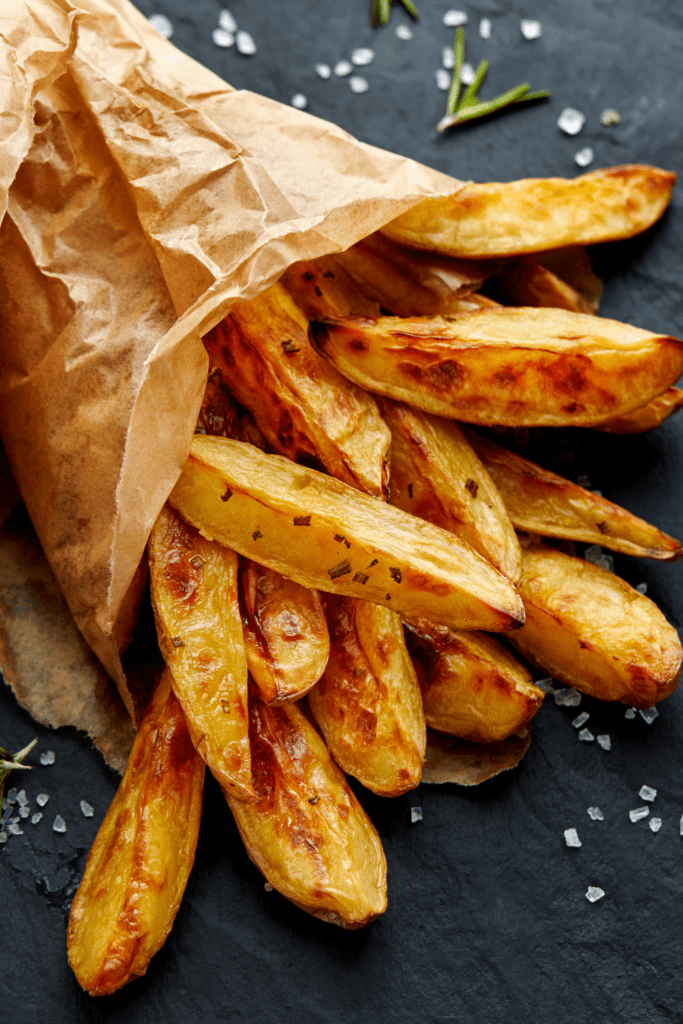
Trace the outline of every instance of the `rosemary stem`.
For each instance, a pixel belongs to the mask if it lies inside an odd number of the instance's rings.
[[[419,16],[416,8],[412,1],[413,0],[402,0],[403,5],[406,10],[413,18],[417,20]]]
[[[458,111],[478,103],[477,93],[483,82],[488,70],[489,64],[487,60],[483,59],[479,64],[476,70],[474,80],[467,88],[458,106]]]
[[[446,115],[455,115],[461,88],[461,72],[464,61],[464,31],[462,26],[458,26],[455,33],[453,50],[454,52],[454,62],[453,75],[447,100]]]

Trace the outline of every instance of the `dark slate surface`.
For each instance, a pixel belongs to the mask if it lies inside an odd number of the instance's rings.
[[[394,1022],[651,1024],[681,1020],[683,845],[678,826],[683,809],[683,696],[667,699],[655,724],[624,720],[624,708],[582,699],[594,733],[610,731],[612,751],[578,741],[571,722],[577,711],[547,702],[536,717],[532,747],[521,767],[474,790],[426,786],[394,802],[361,794],[384,842],[389,865],[389,911],[368,930],[350,934],[314,921],[271,892],[249,863],[216,785],[210,780],[195,870],[171,936],[144,978],[111,998],[92,1000],[80,991],[66,963],[65,932],[69,901],[117,780],[78,733],[37,728],[6,687],[0,687],[0,742],[16,750],[37,734],[40,750],[54,749],[57,761],[23,777],[33,810],[38,792],[50,793],[43,820],[0,848],[0,1018],[12,1024],[231,1022]],[[356,135],[462,177],[484,180],[576,173],[572,155],[586,144],[595,148],[595,166],[638,160],[680,169],[682,6],[663,0],[547,0],[542,4],[488,0],[460,5],[468,12],[467,58],[492,60],[485,97],[523,80],[554,91],[551,101],[440,138],[433,129],[446,103],[433,78],[452,33],[442,25],[445,0],[422,0],[412,42],[398,41],[393,28],[409,18],[395,7],[389,29],[370,29],[367,0],[232,0],[232,12],[258,43],[255,57],[217,49],[210,40],[220,7],[218,0],[143,0],[144,13],[164,12],[175,25],[174,42],[236,85],[285,101],[303,90],[311,112],[335,121]],[[642,438],[619,438],[569,431],[542,433],[535,446],[539,460],[574,477],[585,472],[606,495],[678,536],[682,535],[683,424],[683,417]],[[607,284],[602,313],[683,336],[681,259],[683,216],[680,194],[661,224],[632,243],[602,247],[592,255]],[[617,557],[616,570],[633,583],[647,581],[653,597],[677,627],[683,626],[682,568]],[[376,49],[376,61],[358,72],[370,81],[370,92],[353,96],[346,80],[321,81],[312,70],[318,60],[332,64],[363,44]],[[627,818],[643,782],[659,790],[652,812],[664,820],[659,834]],[[588,115],[585,129],[575,139],[560,134],[555,122],[564,105],[576,106]],[[541,17],[543,38],[525,43],[517,27],[521,17]],[[621,111],[621,125],[604,129],[598,114],[609,105]],[[601,885],[607,897],[592,906],[583,896],[588,885]],[[493,19],[493,37],[485,43],[476,31],[481,16]],[[575,826],[583,848],[566,849],[562,830]],[[50,830],[57,812],[68,822],[66,835]],[[606,820],[592,822],[585,811],[593,804],[602,808]],[[423,822],[410,826],[410,806],[422,805]],[[88,820],[78,808],[83,797],[96,808]]]

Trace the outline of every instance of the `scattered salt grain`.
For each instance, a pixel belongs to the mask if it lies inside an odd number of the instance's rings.
[[[363,47],[354,49],[351,56],[351,62],[357,66],[367,66],[373,61],[375,54],[374,50]]]
[[[246,31],[242,30],[236,33],[236,43],[238,51],[242,54],[250,56],[256,54],[256,45],[251,34]]]
[[[32,815],[31,820],[31,824],[37,824],[43,817],[43,813],[41,812],[37,812]]]
[[[625,713],[625,718],[632,721],[636,716],[636,708],[628,708]]]
[[[604,821],[604,815],[600,808],[594,806],[588,808],[587,812],[589,816],[592,820]]]
[[[586,899],[590,902],[593,903],[597,901],[605,896],[605,892],[599,887],[589,886],[589,887],[585,894]]]
[[[448,91],[450,87],[451,77],[449,73],[444,68],[440,68],[435,71],[436,86],[442,91]]]
[[[662,819],[657,817],[652,817],[649,822],[649,826],[652,832],[655,833],[659,831],[662,825]]]
[[[11,788],[7,794],[7,800],[8,804],[12,805],[17,802],[17,788]]]
[[[443,67],[449,70],[453,69],[455,61],[455,55],[452,47],[444,47],[442,50],[442,61]]]
[[[630,820],[634,823],[639,821],[645,818],[649,815],[650,811],[649,807],[646,806],[630,810],[629,813]]]
[[[593,494],[598,497],[603,497],[603,493],[601,490],[597,489],[593,489]]]
[[[491,20],[487,18],[481,18],[479,26],[479,34],[482,39],[488,39],[491,37],[492,25]]]
[[[19,827],[16,821],[11,821],[6,827],[6,833],[13,835],[24,835],[23,831]]]
[[[594,742],[594,736],[589,729],[583,729],[579,732],[578,737],[579,741],[588,742]]]
[[[520,29],[523,36],[526,40],[533,40],[539,38],[542,34],[542,27],[540,21],[531,19],[522,19],[520,22]]]
[[[643,785],[639,791],[640,798],[644,800],[649,802],[653,802],[656,798],[657,794],[657,790],[653,788],[646,785]]]
[[[413,37],[413,33],[411,28],[408,25],[400,24],[395,28],[395,33],[398,38],[405,41],[410,41]]]
[[[220,27],[213,30],[212,34],[212,38],[215,45],[222,48],[228,48],[233,46],[235,42],[235,36],[230,32]]]
[[[8,835],[6,831],[2,831],[1,833],[0,831],[0,844],[2,844],[6,843],[8,839]]]
[[[573,108],[568,107],[563,109],[558,119],[558,127],[567,134],[572,135],[578,134],[582,128],[585,122],[585,115],[581,112]]]
[[[304,110],[307,106],[308,103],[307,98],[303,93],[298,93],[291,97],[291,105],[297,109]]]
[[[599,745],[603,750],[607,751],[611,750],[611,738],[609,734],[600,734],[596,737]]]
[[[589,713],[584,711],[577,716],[572,722],[572,726],[578,729],[586,723],[590,717]]]
[[[39,759],[41,766],[47,766],[51,765],[55,763],[55,752],[49,749],[48,751],[41,753]]]
[[[581,704],[581,694],[577,691],[571,688],[561,688],[554,691],[554,698],[556,705],[560,706],[577,707]]]
[[[472,64],[465,62],[462,67],[460,74],[460,79],[463,84],[468,85],[473,83],[475,79],[475,70]]]
[[[345,60],[339,60],[334,67],[334,73],[339,77],[344,77],[352,73],[353,67],[349,61]]]
[[[6,812],[10,806],[11,806],[9,801],[5,798],[2,801],[2,812]]]
[[[647,595],[648,586],[647,582],[640,582],[635,588],[637,592],[643,595]]]
[[[411,823],[415,823],[423,819],[422,807],[416,806],[410,808],[411,818]]]
[[[80,807],[82,814],[86,817],[92,817],[94,812],[94,807],[84,800],[80,800]]]
[[[266,892],[270,892],[273,891],[273,885],[267,882],[264,884],[264,888]]]
[[[41,807],[45,806],[49,799],[49,795],[46,793],[39,793],[36,798],[36,803]]]
[[[19,814],[21,818],[25,818],[29,816],[30,812],[30,808],[24,805],[19,808]]]
[[[563,831],[567,847],[577,848],[581,847],[582,843],[578,836],[577,830],[574,828],[570,828]]]
[[[452,9],[443,14],[443,24],[448,27],[457,27],[466,24],[468,20],[467,14],[458,10]]]
[[[67,829],[66,823],[61,815],[57,815],[54,820],[53,825],[53,831],[60,833],[65,833]]]
[[[367,80],[360,76],[353,76],[349,79],[349,83],[352,93],[359,94],[367,92],[369,88],[369,84]]]
[[[587,167],[594,159],[594,153],[592,148],[587,146],[576,152],[574,156],[574,160],[579,167]]]
[[[233,34],[237,32],[237,24],[236,20],[230,11],[226,9],[222,9],[219,14],[218,19],[219,26],[226,31]]]
[[[552,679],[549,677],[534,681],[534,685],[541,689],[544,693],[551,694],[555,692]]]
[[[648,724],[652,724],[659,715],[659,712],[656,707],[652,707],[645,710],[639,710],[639,713],[643,720]]]
[[[591,545],[584,551],[584,559],[610,572],[614,572],[614,561],[612,556],[603,551],[599,545]]]
[[[600,117],[601,124],[605,126],[611,126],[620,123],[621,117],[617,110],[611,108],[607,108],[602,113]]]
[[[680,820],[679,827],[679,831],[681,836],[683,836],[683,815],[682,815]]]
[[[29,802],[25,790],[21,790],[17,795],[17,803],[22,807],[27,806]]]
[[[331,76],[331,69],[329,65],[323,63],[319,63],[315,65],[315,70],[318,75],[321,79],[328,80]]]
[[[149,24],[161,35],[169,40],[174,32],[173,24],[167,16],[163,14],[152,14],[148,19]]]

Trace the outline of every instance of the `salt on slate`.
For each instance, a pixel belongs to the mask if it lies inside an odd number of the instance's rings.
[[[617,110],[611,108],[607,108],[602,113],[600,117],[601,124],[605,126],[611,126],[620,123],[621,117]]]
[[[415,823],[422,820],[423,818],[422,808],[418,806],[415,806],[410,808],[411,818],[411,823]]]
[[[48,801],[50,797],[47,793],[39,793],[36,798],[36,803],[41,807],[45,806]]]
[[[453,69],[455,61],[455,55],[452,47],[444,47],[442,50],[442,61],[443,67],[449,70]]]
[[[213,30],[212,34],[212,38],[215,45],[222,48],[228,48],[233,46],[235,42],[235,36],[230,32],[220,27]]]
[[[57,815],[54,820],[53,825],[53,831],[60,833],[64,833],[67,831],[67,827],[65,821],[61,815]]]
[[[647,595],[648,586],[647,582],[640,582],[635,588],[637,592],[643,595]]]
[[[491,37],[492,25],[491,20],[487,18],[481,18],[479,26],[479,34],[482,39],[488,39]]]
[[[630,810],[629,815],[631,822],[635,823],[649,816],[650,811],[649,807],[644,806],[639,808]]]
[[[369,84],[367,80],[360,76],[352,76],[349,80],[349,85],[353,93],[360,94],[367,92],[369,88]]]
[[[607,751],[611,750],[611,738],[609,734],[600,734],[596,737],[599,745],[603,750]]]
[[[13,835],[22,835],[24,834],[17,823],[19,819],[17,819],[10,822],[6,827],[6,833]]]
[[[17,789],[13,787],[8,791],[7,796],[7,800],[8,804],[12,805],[17,802]]]
[[[354,49],[351,55],[351,62],[357,66],[367,66],[373,61],[375,54],[371,48],[364,47]]]
[[[520,29],[523,36],[526,40],[533,40],[542,36],[542,27],[540,21],[532,19],[522,19],[520,22]]]
[[[587,812],[589,816],[592,820],[597,820],[601,821],[604,820],[604,815],[599,807],[594,806],[588,808]]]
[[[652,832],[655,833],[659,831],[662,825],[662,819],[658,817],[652,817],[649,822],[649,826]]]
[[[353,67],[349,61],[345,60],[339,60],[334,67],[334,73],[339,77],[344,77],[352,73]]]
[[[659,711],[656,707],[652,707],[645,710],[639,710],[639,713],[642,719],[648,724],[652,724],[659,715]]]
[[[48,751],[41,753],[39,759],[41,766],[47,766],[51,765],[55,763],[55,752],[49,749]]]
[[[246,31],[242,30],[237,32],[236,37],[236,45],[238,50],[241,54],[250,56],[256,54],[256,45],[251,34]]]
[[[581,701],[581,694],[577,691],[571,688],[562,688],[554,691],[554,698],[556,705],[561,706],[576,707],[580,705]]]
[[[466,24],[468,20],[468,17],[466,13],[452,8],[443,15],[443,24],[448,27],[457,27]]]
[[[450,89],[451,77],[446,69],[440,68],[435,71],[436,86],[442,91],[446,91]]]
[[[2,844],[6,843],[8,839],[8,835],[6,831],[1,831],[0,834],[0,844]]]
[[[594,159],[594,153],[592,147],[586,146],[574,154],[574,160],[579,167],[587,167]]]
[[[555,692],[552,679],[548,677],[539,680],[535,680],[534,685],[541,689],[545,694],[551,694]]]
[[[610,572],[614,572],[614,561],[612,556],[607,553],[602,551],[602,548],[598,545],[591,545],[584,551],[584,559]]]
[[[398,38],[405,41],[410,41],[413,37],[413,33],[411,28],[408,25],[400,24],[395,28],[395,33]]]
[[[94,807],[84,800],[80,800],[80,807],[82,814],[86,817],[92,817],[94,812]]]
[[[640,798],[644,800],[649,802],[653,802],[656,798],[657,794],[657,790],[647,785],[643,785],[639,791]]]
[[[264,890],[267,892],[272,892],[274,888],[272,884],[268,882],[264,882]]]
[[[679,827],[679,832],[682,837],[683,835],[683,815],[682,815],[680,820]]]
[[[41,812],[37,812],[32,815],[31,820],[31,824],[37,824],[43,817],[43,813]]]
[[[582,843],[575,828],[570,828],[565,830],[564,831],[565,842],[567,846],[573,848],[578,848],[582,846]]]
[[[29,802],[25,790],[21,790],[17,795],[17,803],[22,807],[27,806]]]
[[[30,808],[26,805],[22,805],[19,810],[19,814],[21,818],[25,818],[29,816],[30,812]]]
[[[148,19],[149,24],[161,35],[165,38],[170,39],[174,31],[173,25],[169,18],[163,14],[152,14]]]
[[[602,888],[593,886],[589,886],[585,894],[586,899],[590,902],[593,903],[597,901],[605,896],[605,892]]]
[[[221,29],[233,34],[237,32],[237,23],[234,17],[230,11],[226,9],[224,9],[219,12],[218,22]]]
[[[585,115],[574,108],[568,107],[563,109],[558,119],[558,127],[567,134],[572,135],[578,134],[581,130],[585,122]]]
[[[626,710],[625,715],[625,719],[631,720],[636,717],[636,709],[631,707]]]
[[[332,72],[330,66],[323,63],[319,63],[315,65],[315,70],[320,78],[326,80],[330,78]]]
[[[466,62],[462,66],[460,74],[460,79],[463,84],[468,85],[472,84],[475,79],[475,70],[472,64]]]
[[[579,741],[586,742],[594,742],[594,736],[591,731],[586,728],[581,730],[578,734]]]
[[[291,105],[297,109],[304,110],[307,106],[308,103],[307,98],[303,93],[296,93],[291,99]]]
[[[589,713],[584,711],[577,716],[572,722],[572,726],[578,729],[586,723],[590,717]]]

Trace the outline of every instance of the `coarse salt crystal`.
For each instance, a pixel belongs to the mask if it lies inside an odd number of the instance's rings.
[[[41,807],[45,806],[48,801],[50,797],[47,793],[39,793],[36,798],[36,803]]]
[[[443,15],[443,24],[448,27],[457,27],[466,24],[468,20],[468,17],[466,13],[452,8]]]
[[[574,160],[579,167],[585,167],[594,161],[594,153],[592,148],[587,146],[576,152],[574,156]]]
[[[8,839],[8,835],[6,831],[1,831],[0,834],[0,844],[2,844],[6,843]]]
[[[25,818],[29,816],[30,812],[30,808],[24,805],[19,808],[19,814],[21,818]]]
[[[235,42],[235,36],[230,32],[220,27],[213,30],[212,34],[212,38],[215,45],[222,48],[228,48],[233,46]]]
[[[572,722],[572,726],[578,729],[587,722],[590,717],[589,713],[584,711],[577,716]]]
[[[307,98],[303,93],[298,93],[291,97],[291,105],[297,109],[304,110],[307,106],[308,103]]]
[[[596,737],[599,745],[603,750],[608,751],[611,749],[611,738],[609,734],[600,734]]]
[[[53,831],[60,833],[65,833],[67,829],[66,823],[61,815],[57,815],[54,820],[53,825]]]
[[[611,126],[620,123],[621,119],[620,114],[614,108],[607,108],[602,113],[600,117],[601,124],[605,126]]]
[[[20,829],[18,824],[14,820],[6,826],[6,833],[13,835],[24,835],[23,831]]]
[[[31,820],[31,824],[37,824],[43,817],[43,813],[41,812],[37,812],[32,815]]]
[[[585,115],[574,108],[567,107],[563,109],[558,119],[558,127],[567,134],[572,135],[578,134],[582,128],[585,122]]]
[[[336,63],[334,67],[334,74],[340,77],[344,77],[352,73],[353,67],[349,61],[345,60],[341,60]]]
[[[601,821],[604,820],[604,815],[600,808],[594,806],[588,808],[587,812],[589,816],[592,820],[597,820]]]
[[[329,79],[331,76],[331,70],[330,66],[324,63],[319,63],[315,65],[315,70],[319,77],[325,80]]]
[[[596,496],[599,497],[603,497],[603,493],[601,490],[597,489],[593,489],[592,493]]]
[[[364,66],[368,65],[373,61],[375,54],[374,50],[366,47],[363,47],[354,49],[351,55],[351,62],[357,66]]]
[[[274,888],[273,885],[268,882],[264,882],[264,890],[268,892],[272,892]]]
[[[562,688],[554,691],[554,698],[556,705],[561,706],[578,707],[581,702],[581,694],[577,691],[571,688]]]
[[[415,823],[423,819],[422,807],[416,806],[410,808],[411,818],[411,823]]]
[[[652,817],[649,822],[649,826],[652,832],[658,832],[662,825],[662,819],[657,817]]]
[[[683,815],[682,815],[680,820],[679,827],[679,831],[681,836],[683,836]]]
[[[353,93],[360,94],[367,92],[369,88],[369,84],[367,80],[360,76],[352,76],[349,80],[349,85]]]
[[[614,562],[612,556],[603,551],[599,545],[591,545],[584,551],[584,559],[608,571],[613,572],[614,568]]]
[[[7,794],[7,800],[8,804],[12,805],[17,802],[17,788],[11,788]]]
[[[524,38],[528,40],[533,40],[539,38],[542,34],[542,27],[540,21],[531,19],[522,19],[520,22],[520,29]]]
[[[650,811],[649,807],[644,806],[639,808],[630,810],[629,813],[630,820],[634,823],[639,821],[649,816]]]
[[[582,843],[578,836],[577,830],[574,828],[570,828],[563,831],[567,847],[577,848],[581,847]]]
[[[640,582],[635,588],[637,592],[643,595],[647,595],[648,586],[647,582]]]
[[[241,54],[250,56],[256,54],[256,45],[250,33],[246,31],[242,30],[236,33],[236,45],[238,50]]]
[[[652,724],[659,715],[659,711],[656,707],[652,707],[645,710],[639,710],[639,713],[642,719],[648,724]]]
[[[444,68],[440,68],[435,71],[436,86],[442,91],[446,91],[450,88],[451,78],[450,74]]]
[[[163,14],[152,14],[148,19],[149,24],[161,35],[169,40],[174,32],[173,24],[167,16]]]
[[[593,903],[597,901],[605,896],[605,891],[599,887],[589,886],[585,894],[586,899]]]
[[[405,41],[410,41],[413,37],[413,32],[411,28],[407,25],[403,24],[399,24],[395,29],[395,33],[398,38]]]
[[[94,812],[94,807],[84,800],[80,800],[80,807],[82,814],[86,817],[92,817]]]
[[[653,802],[656,798],[657,794],[657,790],[653,788],[646,785],[643,785],[639,791],[639,796],[644,800],[649,802]]]
[[[55,752],[49,749],[48,751],[41,753],[39,759],[41,766],[47,766],[51,765],[55,763]]]
[[[21,790],[17,795],[17,803],[22,807],[27,806],[29,802],[25,790]]]
[[[552,679],[548,677],[537,680],[534,681],[534,685],[541,689],[545,693],[550,694],[554,693],[554,688]]]
[[[491,20],[487,18],[481,18],[479,26],[479,34],[482,39],[488,39],[491,37],[492,25]]]
[[[594,741],[594,736],[590,730],[586,729],[582,729],[578,734],[579,741],[588,742]]]
[[[221,29],[230,33],[235,34],[238,28],[236,20],[230,11],[226,9],[220,11],[218,18],[218,22]]]
[[[631,707],[626,710],[625,715],[625,719],[631,720],[636,717],[636,709]]]
[[[443,67],[449,70],[453,69],[455,61],[455,55],[452,47],[444,47],[442,50],[442,61]]]
[[[463,84],[468,85],[472,84],[475,79],[475,69],[471,64],[466,62],[462,66],[460,74],[460,79]]]

